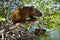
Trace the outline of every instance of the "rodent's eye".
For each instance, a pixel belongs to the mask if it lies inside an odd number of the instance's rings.
[[[36,11],[36,13],[41,13],[38,11]]]
[[[32,13],[35,13],[35,11],[32,11]]]

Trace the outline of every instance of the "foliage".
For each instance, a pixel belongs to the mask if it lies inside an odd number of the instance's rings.
[[[53,1],[60,2],[60,0],[55,0]]]
[[[0,23],[6,20],[5,18],[0,17]]]
[[[57,6],[53,6],[55,5],[53,4],[58,5],[56,4],[55,3],[53,0],[49,0],[48,2],[43,0],[43,1],[37,3],[38,7],[38,9],[42,10],[44,15],[42,18],[44,19],[42,19],[43,21],[42,20],[43,26],[44,24],[46,28],[51,29],[52,27],[56,27],[57,26],[60,19],[60,18],[59,14],[60,16],[59,7]]]
[[[56,5],[59,3],[53,0],[46,0],[48,1],[44,0],[9,0],[11,1],[4,0],[6,1],[2,0],[0,2],[0,16],[10,19],[8,18],[11,18],[11,14],[15,8],[20,7],[25,5],[29,6],[27,5],[32,6],[33,6],[40,10],[42,10],[43,15],[44,15],[41,20],[42,20],[41,25],[43,23],[43,25],[46,25],[44,26],[48,28],[48,29],[54,27],[58,25],[57,23],[59,22],[60,19],[59,20],[60,16],[57,15],[60,15],[59,13],[60,7],[60,6]],[[56,16],[57,16],[57,17],[56,18]],[[49,26],[50,27],[48,27],[48,26]],[[44,20],[43,20],[43,19],[44,19]],[[44,23],[43,22],[44,21]],[[57,21],[58,21],[58,22],[57,22]]]
[[[32,25],[31,24],[27,24],[25,25],[27,30],[31,30],[30,29]]]
[[[60,2],[59,4],[60,1],[58,0],[0,0],[0,22],[6,21],[5,20],[5,18],[11,20],[11,15],[14,10],[15,9],[19,7],[26,6],[33,6],[37,8],[38,10],[42,11],[42,15],[43,13],[42,17],[37,19],[39,22],[39,26],[42,25],[44,25],[41,27],[45,26],[47,29],[51,29],[58,26],[59,24],[60,26]],[[31,30],[29,29],[33,26],[29,24],[27,24],[25,25],[28,30]],[[45,37],[41,37],[41,40],[45,40]],[[50,40],[48,38],[50,37],[48,37],[47,40]],[[39,39],[37,38],[39,40],[40,38]],[[34,40],[35,40],[35,39],[34,38]]]

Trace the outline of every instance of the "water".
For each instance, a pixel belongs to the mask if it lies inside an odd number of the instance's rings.
[[[54,29],[54,31],[50,32],[50,36],[52,40],[60,40],[60,27],[56,27],[52,29]]]

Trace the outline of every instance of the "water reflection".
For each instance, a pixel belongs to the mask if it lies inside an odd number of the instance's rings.
[[[60,27],[55,27],[50,30],[52,31],[48,31],[47,29],[47,33],[42,36],[38,37],[40,39],[35,39],[38,40],[60,40]],[[33,34],[33,33],[36,28],[40,28],[36,26],[32,27],[29,31],[30,32]]]
[[[52,40],[60,40],[60,27],[56,27],[51,29],[54,29],[54,31],[50,32],[50,36]]]

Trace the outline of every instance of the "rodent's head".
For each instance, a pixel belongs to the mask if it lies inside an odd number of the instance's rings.
[[[32,12],[34,16],[41,17],[42,15],[42,11],[41,13],[38,9],[34,8]]]

